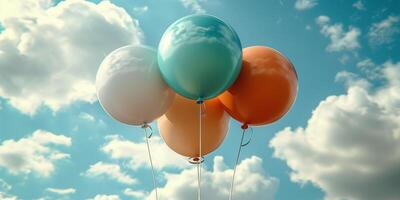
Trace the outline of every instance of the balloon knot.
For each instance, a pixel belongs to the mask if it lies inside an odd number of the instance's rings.
[[[204,157],[190,157],[188,160],[190,164],[199,164],[204,162]]]
[[[143,128],[149,128],[150,126],[146,123],[145,123],[140,127]]]
[[[241,128],[245,130],[248,129],[248,124],[246,123],[242,125]]]
[[[202,98],[198,98],[200,99],[196,100],[196,103],[199,104],[203,104],[204,100]]]

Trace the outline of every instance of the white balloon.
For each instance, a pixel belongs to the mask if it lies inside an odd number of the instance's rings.
[[[165,113],[172,103],[175,94],[164,82],[158,67],[157,60],[157,52],[150,47],[138,45],[130,45],[118,49],[109,54],[102,62],[96,76],[96,83],[97,95],[101,105],[107,113],[115,119],[123,123],[131,125],[142,125],[153,121]]]

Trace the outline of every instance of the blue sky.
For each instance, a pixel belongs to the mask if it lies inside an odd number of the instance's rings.
[[[243,46],[266,45],[281,51],[293,62],[299,77],[298,97],[290,112],[278,122],[264,127],[254,127],[254,139],[243,151],[239,167],[237,183],[240,190],[235,193],[237,199],[305,199],[310,200],[329,199],[400,199],[400,122],[400,2],[393,0],[370,1],[362,0],[336,0],[332,1],[310,0],[243,1],[205,0],[143,0],[133,1],[123,0],[91,3],[83,0],[54,2],[49,0],[7,1],[0,0],[0,199],[153,199],[151,174],[144,148],[142,129],[114,122],[101,108],[95,97],[94,78],[99,64],[106,54],[118,47],[133,43],[141,43],[156,47],[166,27],[181,17],[195,13],[205,13],[217,16],[233,26],[240,38]],[[195,199],[195,175],[191,166],[168,150],[156,133],[152,143],[162,199]],[[204,190],[210,193],[209,199],[225,198],[240,137],[240,125],[232,119],[228,135],[219,149],[207,156],[205,178],[211,185]]]

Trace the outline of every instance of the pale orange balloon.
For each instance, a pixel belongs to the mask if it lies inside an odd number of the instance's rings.
[[[294,102],[297,95],[298,85],[297,74],[294,67],[290,61],[279,52],[271,48],[260,46],[254,46],[243,49],[243,59],[242,68],[239,76],[235,83],[229,89],[218,97],[224,106],[226,111],[235,119],[246,125],[263,125],[271,123],[279,119],[286,114]]]
[[[184,156],[192,158],[198,157],[200,156],[199,143],[199,114],[200,116],[199,105],[195,101],[187,99],[177,94],[171,107],[158,121],[158,126],[162,137],[168,146],[177,153]],[[223,107],[218,99],[215,98],[205,101],[205,110],[202,116],[202,156],[203,156],[213,151],[219,147],[223,141],[228,131],[229,123],[229,115],[224,111]]]

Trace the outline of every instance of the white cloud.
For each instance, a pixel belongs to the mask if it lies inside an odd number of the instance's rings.
[[[16,196],[7,194],[3,192],[0,191],[0,199],[3,200],[17,200],[18,198]]]
[[[372,25],[369,30],[368,35],[370,44],[375,45],[389,44],[390,43],[394,41],[395,41],[396,36],[400,33],[400,17],[398,16],[387,16],[389,17],[385,19],[380,22],[372,24]]]
[[[325,191],[327,200],[337,200],[341,199],[356,200],[397,199],[400,195],[400,175],[399,171],[400,161],[400,62],[394,63],[389,61],[383,64],[382,73],[387,82],[382,87],[371,89],[366,84],[350,84],[346,94],[335,96],[330,96],[320,103],[314,111],[305,128],[300,127],[295,129],[286,128],[278,133],[269,144],[274,150],[274,156],[286,161],[287,165],[292,169],[291,179],[296,182],[303,183],[310,182]],[[354,81],[356,75],[349,76]],[[366,80],[360,80],[355,83],[366,82]]]
[[[366,8],[362,0],[359,0],[355,2],[355,4],[354,2],[352,6],[357,9],[360,10],[366,10]]]
[[[298,10],[305,10],[310,9],[314,7],[318,4],[317,0],[296,0],[295,4],[295,8]]]
[[[375,64],[371,59],[367,58],[367,59],[362,60],[357,63],[356,66],[366,75],[368,79],[377,79],[381,77],[382,76],[380,71],[380,67]]]
[[[317,18],[316,19],[316,23],[320,25],[322,25],[326,24],[330,22],[330,18],[328,16],[322,15]]]
[[[10,185],[2,179],[0,179],[0,191],[8,191],[12,189],[12,186]]]
[[[74,194],[76,191],[76,189],[72,188],[58,189],[60,188],[47,188],[46,191],[60,195],[67,195]]]
[[[124,184],[131,185],[138,182],[138,181],[127,174],[121,171],[120,165],[114,164],[99,162],[95,164],[90,166],[90,168],[83,174],[89,177],[106,177],[112,180],[115,180],[119,182]]]
[[[98,194],[100,195],[96,195],[93,199],[92,197],[92,200],[120,200],[119,196],[117,195],[110,195]]]
[[[19,173],[27,174],[34,172],[41,176],[49,176],[55,169],[54,165],[56,161],[68,158],[70,157],[70,155],[59,151],[55,148],[56,145],[61,146],[71,146],[71,138],[63,135],[56,135],[52,133],[41,130],[36,130],[31,136],[23,138],[17,141],[13,140],[6,140],[1,143],[0,148],[0,167],[4,168],[13,174],[21,174]]]
[[[345,87],[350,87],[355,86],[363,88],[369,88],[371,85],[368,81],[359,77],[359,75],[346,71],[341,71],[337,73],[335,79],[336,82],[341,82],[345,84],[347,86]]]
[[[330,23],[330,18],[326,16],[320,16],[316,19],[316,23],[321,27],[320,33],[321,32],[324,36],[329,38],[331,42],[330,43],[327,47],[326,50],[330,52],[334,52],[343,51],[347,50],[348,51],[354,50],[360,48],[360,44],[358,40],[358,39],[361,34],[361,30],[355,27],[349,26],[348,31],[344,31],[343,24],[339,23],[333,24]]]
[[[245,159],[238,165],[237,174],[235,181],[234,199],[259,200],[259,199],[268,200],[273,200],[279,183],[279,181],[275,178],[266,176],[262,166],[262,159],[255,156],[251,156],[253,157]],[[197,199],[197,171],[194,166],[190,169],[186,169],[177,174],[169,173],[165,173],[166,184],[158,190],[159,198],[161,200],[168,200],[172,199],[177,200],[193,200]],[[233,173],[233,169],[228,169],[221,156],[215,156],[213,170],[209,171],[203,168],[202,177],[202,199],[228,199],[231,179]],[[150,200],[154,199],[155,192],[154,191],[145,199]]]
[[[18,197],[8,194],[7,192],[11,190],[12,188],[13,187],[2,179],[0,177],[0,200],[16,200],[17,198]]]
[[[12,1],[0,1],[0,22],[4,29],[0,34],[0,96],[10,101],[10,104],[24,113],[33,115],[41,105],[45,105],[56,111],[61,107],[76,101],[92,102],[96,100],[94,82],[96,71],[104,56],[116,48],[129,44],[142,42],[143,35],[137,21],[131,18],[129,14],[121,8],[116,6],[109,1],[102,1],[98,4],[82,0],[63,1],[52,7],[50,0],[16,0]]]
[[[342,55],[339,59],[339,62],[342,64],[346,64],[350,59],[350,57],[346,54]]]
[[[142,191],[136,191],[129,188],[127,188],[123,191],[124,195],[135,198],[136,199],[142,199],[146,196],[146,192]]]
[[[115,135],[105,137],[109,141],[100,149],[114,159],[121,159],[129,161],[129,167],[135,170],[141,167],[150,167],[147,150],[146,143],[144,142],[140,142],[138,143],[127,140],[122,137]],[[163,141],[160,137],[154,136],[150,139],[150,144],[151,152],[153,156],[153,161],[156,168],[160,169],[164,168],[173,167],[183,168],[188,166],[188,163],[186,159],[171,150]]]
[[[183,4],[185,8],[189,8],[190,9],[197,14],[202,14],[206,13],[206,12],[200,4],[199,2],[204,1],[206,0],[180,0],[182,4]]]
[[[0,1],[0,22],[2,23],[6,20],[13,18],[34,18],[38,16],[38,15],[42,15],[44,10],[48,8],[52,5],[52,1],[50,0],[27,0],[21,1],[17,0],[11,1],[6,1],[2,0],[4,1]]]
[[[386,78],[386,84],[382,90],[378,90],[376,93],[376,98],[380,105],[386,109],[384,110],[388,110],[396,113],[395,115],[399,116],[400,110],[400,62],[394,63],[391,61],[387,61],[382,65],[383,67],[382,74],[384,75],[382,76]],[[400,122],[400,119],[397,121]],[[400,138],[400,133],[399,136]]]
[[[56,135],[52,133],[46,131],[38,130],[39,131],[35,131],[32,136],[32,139],[40,144],[54,144],[66,146],[70,146],[72,143],[70,138],[63,135]]]
[[[149,8],[146,4],[145,6],[137,6],[133,8],[133,14],[137,15],[141,15],[147,12]]]
[[[95,121],[95,120],[94,116],[90,114],[85,112],[81,112],[79,115],[79,119],[80,118],[84,120],[91,121],[91,122]]]

